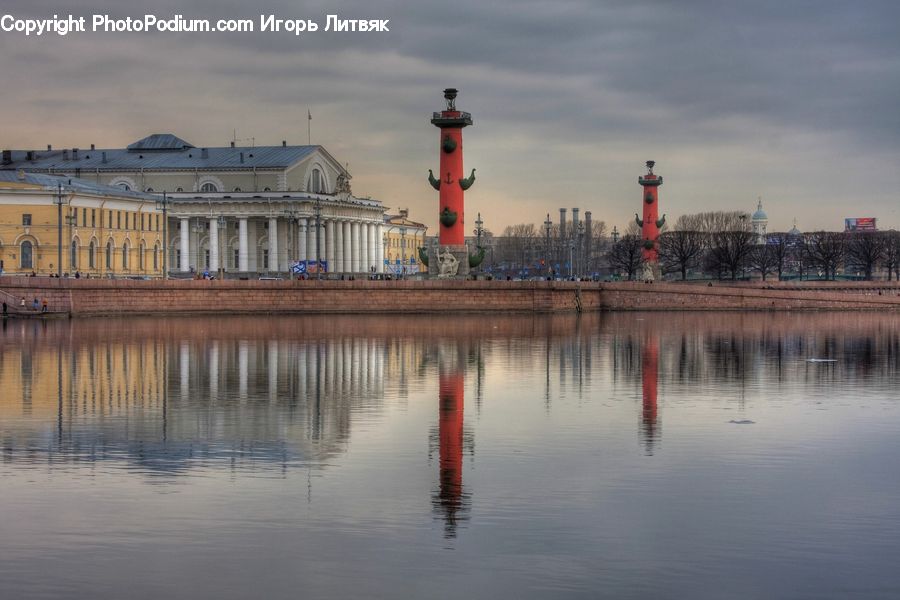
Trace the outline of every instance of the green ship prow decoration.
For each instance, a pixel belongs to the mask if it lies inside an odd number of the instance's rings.
[[[644,222],[639,217],[637,213],[635,213],[635,221],[638,226],[639,227],[643,227]]]
[[[439,220],[442,225],[449,228],[453,226],[457,222],[458,214],[454,211],[450,211],[449,207],[445,207],[443,211],[439,214]]]
[[[666,216],[667,215],[663,214],[662,218],[656,221],[656,226],[657,228],[661,228],[665,225],[666,221]]]
[[[473,168],[471,173],[469,177],[465,178],[459,179],[459,185],[463,191],[467,190],[474,184],[475,180],[475,169]]]
[[[427,268],[429,265],[429,260],[428,256],[427,249],[423,247],[418,247],[418,255],[421,263]]]
[[[485,257],[486,251],[485,247],[478,247],[475,253],[468,256],[469,267],[474,268],[478,267],[483,261]]]
[[[429,169],[429,182],[434,189],[439,191],[441,183],[438,179],[434,178],[433,173],[431,169]]]

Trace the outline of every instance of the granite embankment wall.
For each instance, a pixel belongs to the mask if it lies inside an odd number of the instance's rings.
[[[0,279],[0,298],[9,305],[12,313],[18,312],[18,298],[25,297],[29,309],[33,298],[47,299],[51,311],[82,315],[140,314],[295,313],[424,313],[448,311],[480,313],[632,310],[900,310],[900,285],[895,282],[823,284],[697,285],[670,283],[625,283],[477,281],[211,281],[180,280],[156,281],[62,279],[6,277]]]

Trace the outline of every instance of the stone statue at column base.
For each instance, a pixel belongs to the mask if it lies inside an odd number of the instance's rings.
[[[469,273],[468,246],[464,245],[454,245],[434,246],[428,249],[428,271],[429,277],[441,279],[466,279]]]
[[[652,282],[660,278],[660,274],[661,275],[658,263],[644,262],[642,269],[641,278],[642,281]]]

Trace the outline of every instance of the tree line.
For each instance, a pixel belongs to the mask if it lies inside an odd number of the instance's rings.
[[[900,281],[900,231],[868,231],[840,232],[826,231],[769,233],[762,240],[753,232],[749,214],[737,211],[729,212],[718,211],[684,215],[670,228],[664,228],[656,243],[662,274],[672,274],[681,279],[688,279],[691,274],[719,279],[736,279],[758,274],[765,282],[769,277],[786,278],[814,278],[835,279],[839,273],[870,280],[883,271],[889,281],[895,276]],[[610,268],[620,273],[629,280],[637,278],[642,271],[644,241],[636,224],[632,224],[621,238],[608,249],[607,258]]]

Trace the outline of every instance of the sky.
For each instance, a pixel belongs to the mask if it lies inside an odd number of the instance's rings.
[[[477,168],[477,182],[466,194],[467,223],[480,211],[487,228],[499,234],[507,224],[557,222],[560,206],[592,211],[594,220],[624,229],[642,207],[638,178],[651,158],[664,179],[659,207],[672,223],[678,215],[708,210],[753,210],[761,197],[772,231],[788,230],[796,217],[800,229],[842,229],[844,217],[878,217],[880,228],[900,228],[895,172],[900,161],[900,4],[894,0],[523,0],[389,1],[205,0],[161,1],[93,0],[74,8],[60,0],[4,0],[0,13],[22,18],[103,14],[120,17],[252,18],[258,27],[260,14],[319,22],[315,33],[80,33],[27,37],[17,32],[0,32],[0,103],[4,113],[0,147],[17,149],[53,147],[122,147],[151,133],[172,133],[198,146],[225,146],[236,136],[240,145],[307,144],[307,110],[312,115],[311,138],[350,168],[354,194],[380,199],[391,212],[408,207],[412,218],[437,229],[437,195],[427,182],[427,171],[437,168],[439,132],[429,121],[432,112],[443,109],[443,88],[458,87],[457,108],[472,113],[475,125],[464,130],[466,169]],[[348,19],[389,19],[390,32],[324,32],[328,13]]]

